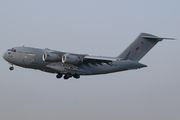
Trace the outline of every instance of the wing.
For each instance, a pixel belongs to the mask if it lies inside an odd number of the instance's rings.
[[[88,56],[88,55],[84,57],[83,60],[83,64],[85,64],[85,65],[90,67],[89,64],[96,65],[94,66],[101,65],[102,67],[102,63],[110,64],[108,63],[115,61],[116,61],[119,59],[110,57],[96,56]]]
[[[103,63],[104,63],[108,64],[114,61],[120,60],[120,58],[109,57],[99,56],[92,56],[85,54],[77,54],[64,52],[56,51],[52,50],[54,51],[51,51],[51,53],[57,54],[61,56],[64,54],[68,54],[73,55],[79,57],[83,62],[81,63],[89,67],[91,66],[88,64],[91,64],[95,66],[101,65],[101,67]]]
[[[61,56],[62,58],[63,54],[68,54],[72,55],[77,56],[81,59],[82,59],[86,56],[88,55],[86,54],[78,54],[65,52],[58,51],[52,50],[54,51],[50,51],[50,53],[57,54]]]

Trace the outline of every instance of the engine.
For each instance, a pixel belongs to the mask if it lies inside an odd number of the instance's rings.
[[[78,56],[68,54],[64,54],[62,57],[62,62],[64,63],[77,64],[81,62],[82,62],[81,59],[80,60]]]
[[[48,53],[44,53],[43,56],[43,61],[50,62],[57,62],[61,60],[61,58],[58,54]]]

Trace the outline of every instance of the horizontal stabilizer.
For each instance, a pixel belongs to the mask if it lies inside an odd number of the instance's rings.
[[[174,38],[164,38],[153,36],[142,36],[142,38],[149,39],[158,39],[160,41],[164,40],[162,39],[175,40]]]

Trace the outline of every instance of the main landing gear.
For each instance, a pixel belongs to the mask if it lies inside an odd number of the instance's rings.
[[[80,77],[80,75],[76,74],[74,74],[73,77],[77,79],[81,78]]]
[[[56,76],[56,78],[61,78],[62,76],[61,72],[60,74],[59,72]]]
[[[76,78],[77,79],[81,78],[80,77],[80,75],[76,74],[66,73],[68,74],[65,74],[63,78],[66,80],[72,77]],[[56,76],[56,78],[61,78],[62,76],[61,72],[60,74],[59,72]]]

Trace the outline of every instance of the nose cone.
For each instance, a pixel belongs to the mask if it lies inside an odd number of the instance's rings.
[[[7,59],[7,53],[6,51],[3,55],[3,57],[6,61]]]

